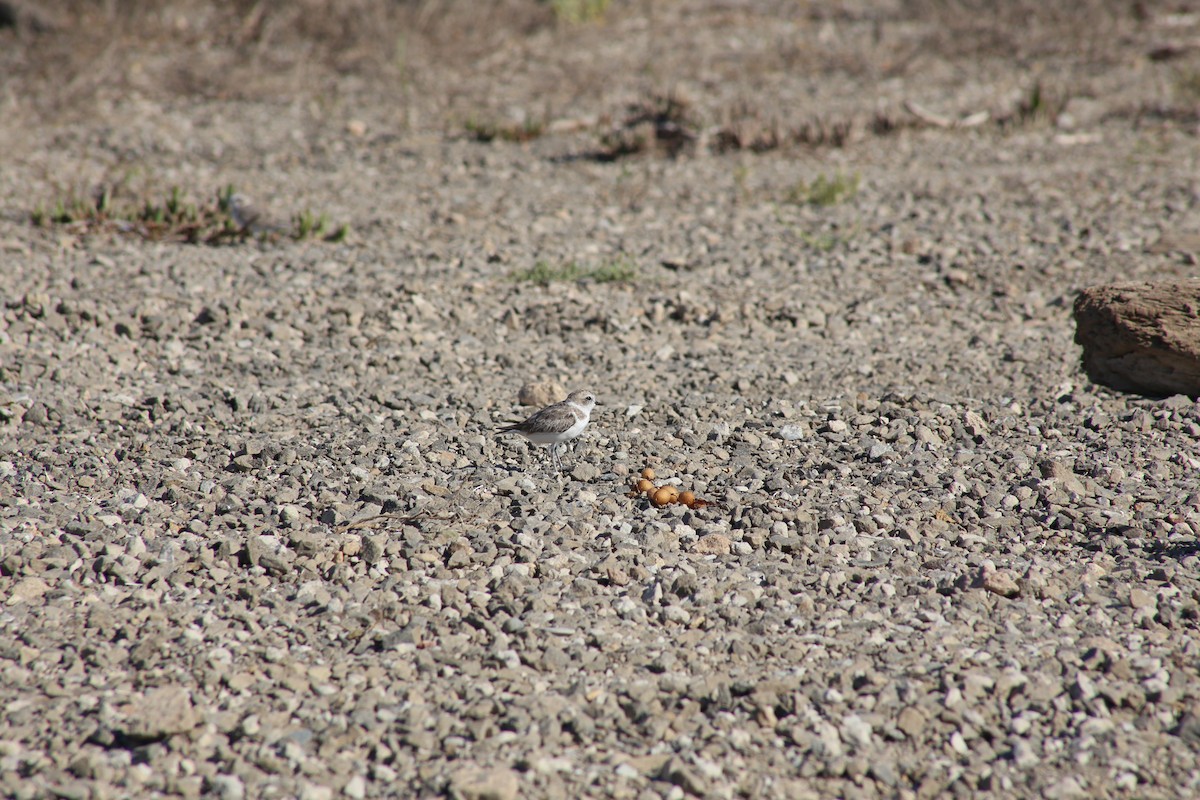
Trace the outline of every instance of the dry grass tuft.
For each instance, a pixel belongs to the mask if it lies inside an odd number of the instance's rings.
[[[11,93],[43,116],[87,116],[96,106],[133,94],[161,100],[181,96],[245,99],[312,94],[329,85],[330,80],[349,73],[393,88],[418,79],[439,60],[461,64],[493,50],[503,41],[554,24],[553,11],[542,3],[496,0],[485,5],[447,0],[295,0],[291,2],[184,0],[45,0],[32,5],[37,14],[21,14],[7,27],[0,26],[0,73],[5,75]]]
[[[907,0],[903,4],[903,17],[929,22],[928,32],[917,45],[918,50],[949,60],[986,57],[997,57],[1026,62],[1066,54],[1099,63],[1106,63],[1120,55],[1112,46],[1121,31],[1140,24],[1139,3],[1122,0],[1083,0],[1067,3],[1048,3],[1037,0],[1011,0],[995,3],[972,0]]]
[[[531,141],[540,137],[545,133],[546,123],[544,119],[537,119],[532,118],[517,122],[506,122],[484,121],[476,119],[470,119],[463,125],[469,137],[477,141],[486,143],[497,140],[518,143]]]
[[[688,99],[677,91],[653,95],[630,106],[621,122],[602,135],[600,157],[605,160],[613,160],[624,156],[641,153],[655,153],[675,157],[694,147],[701,131],[701,124]]]

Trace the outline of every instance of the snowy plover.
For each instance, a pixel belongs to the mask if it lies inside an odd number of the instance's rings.
[[[520,423],[501,428],[499,432],[510,432],[519,433],[533,443],[540,445],[549,445],[552,461],[560,471],[562,466],[557,453],[558,445],[579,436],[587,426],[595,403],[595,395],[586,391],[577,391],[572,393],[563,401],[547,406]]]

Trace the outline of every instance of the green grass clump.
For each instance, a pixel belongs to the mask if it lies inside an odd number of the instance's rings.
[[[567,23],[578,24],[593,21],[603,16],[609,5],[610,0],[546,0],[557,20]]]
[[[235,193],[232,185],[220,189],[210,201],[198,203],[190,202],[182,188],[175,185],[161,201],[151,199],[118,202],[111,187],[104,187],[90,200],[74,196],[56,201],[52,207],[38,206],[30,213],[30,222],[36,226],[63,225],[81,233],[109,232],[135,236],[149,240],[214,245],[239,242],[251,238],[276,239],[285,234],[296,240],[319,237],[326,241],[341,242],[349,235],[349,225],[333,226],[326,215],[306,211],[296,216],[291,231],[264,226],[240,226],[233,218],[231,201]]]
[[[544,260],[536,262],[531,268],[515,271],[511,276],[514,281],[532,283],[543,287],[558,282],[566,282],[580,280],[583,271],[577,263],[572,261],[558,266],[553,265]]]
[[[51,224],[68,224],[77,220],[84,219],[95,212],[95,208],[86,201],[76,198],[72,198],[65,201],[61,199],[57,201],[52,209],[47,209],[43,206],[37,206],[31,214],[31,223],[39,227]]]
[[[319,238],[329,242],[340,242],[345,240],[349,233],[349,227],[346,223],[334,228],[325,213],[315,214],[307,209],[294,216],[291,237],[297,240],[312,238]]]
[[[504,124],[470,119],[464,124],[467,134],[473,139],[480,142],[490,142],[498,139],[502,141],[518,143],[531,141],[538,138],[544,134],[546,126],[545,121],[540,119],[529,119],[519,123]]]
[[[829,252],[848,244],[861,232],[861,226],[856,224],[845,230],[833,230],[822,232],[797,231],[797,238],[809,249],[816,252]]]
[[[30,222],[36,226],[65,225],[86,233],[106,231],[136,235],[152,240],[173,239],[191,242],[213,243],[225,235],[222,217],[227,215],[220,210],[220,194],[215,202],[207,205],[198,205],[187,200],[182,189],[176,185],[161,202],[149,199],[139,202],[118,203],[111,187],[102,187],[90,200],[74,196],[56,201],[51,209],[39,205],[30,213]]]
[[[632,283],[637,277],[636,265],[626,259],[618,259],[591,267],[586,267],[573,260],[560,265],[553,265],[546,261],[539,261],[529,268],[512,272],[511,279],[516,282],[529,283],[544,287],[554,283],[580,281],[591,281],[597,283]]]
[[[633,283],[637,276],[636,264],[626,259],[618,259],[613,261],[604,263],[590,270],[587,277],[598,283]]]
[[[821,175],[811,182],[799,182],[789,190],[786,198],[787,202],[799,205],[812,205],[824,207],[832,206],[853,198],[857,193],[860,181],[860,174],[847,175],[838,170],[832,177]]]

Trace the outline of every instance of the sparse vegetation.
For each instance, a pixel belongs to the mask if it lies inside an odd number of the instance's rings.
[[[1190,103],[1200,103],[1200,70],[1192,69],[1180,69],[1173,74],[1173,83],[1174,93],[1180,101]]]
[[[799,205],[832,206],[853,198],[857,193],[860,180],[860,174],[847,175],[838,170],[831,178],[823,174],[810,182],[800,181],[789,190],[785,198],[787,202]]]
[[[713,137],[713,149],[718,152],[745,150],[756,152],[765,152],[789,146],[818,147],[842,147],[847,143],[854,128],[852,119],[841,119],[833,120],[816,117],[790,127],[785,127],[775,120],[766,118],[757,110],[743,104],[728,122],[720,127]]]
[[[562,22],[577,24],[595,20],[603,16],[609,5],[609,0],[545,0],[553,11],[556,19]]]
[[[1022,100],[1018,108],[1018,116],[1024,120],[1030,120],[1046,114],[1047,110],[1047,100],[1040,82],[1036,82],[1031,88],[1029,92]]]
[[[346,223],[332,229],[329,217],[325,213],[315,214],[307,209],[293,217],[293,226],[291,234],[294,239],[320,238],[330,242],[340,242],[345,240],[349,233],[349,227]]]
[[[735,190],[734,197],[740,201],[748,200],[751,195],[748,184],[749,174],[749,170],[746,165],[743,164],[736,166],[733,172],[733,181]]]
[[[1025,93],[1011,112],[996,119],[997,123],[1001,125],[1028,124],[1043,121],[1054,121],[1064,110],[1070,97],[1065,93],[1048,88],[1041,81],[1037,81]]]
[[[850,119],[829,119],[818,117],[809,120],[793,128],[789,133],[789,142],[796,144],[811,147],[828,146],[838,148],[844,147],[849,140],[854,127],[854,122]]]
[[[469,136],[477,141],[484,142],[490,142],[497,139],[509,142],[524,142],[533,140],[543,135],[545,131],[546,125],[545,120],[529,118],[522,122],[504,123],[486,122],[473,119],[467,121],[464,126]]]
[[[850,242],[860,232],[860,226],[856,224],[845,230],[832,230],[813,233],[803,230],[797,231],[798,238],[808,248],[816,252],[829,252]]]
[[[622,258],[600,264],[587,274],[587,278],[599,283],[632,283],[637,275],[636,265],[631,261]]]
[[[601,136],[599,157],[604,160],[613,160],[630,154],[657,151],[673,158],[695,144],[699,137],[701,125],[689,102],[678,93],[666,93],[652,96],[630,106],[624,119],[616,126]]]
[[[82,233],[106,232],[135,236],[149,240],[215,245],[238,242],[255,237],[268,239],[286,235],[294,239],[320,238],[333,242],[343,241],[349,234],[349,225],[332,226],[327,215],[305,211],[295,216],[291,231],[239,224],[234,218],[232,201],[235,193],[234,186],[225,186],[207,203],[190,202],[181,187],[174,186],[160,203],[153,200],[119,202],[112,187],[104,186],[90,199],[73,196],[55,201],[53,207],[37,206],[29,216],[34,226],[63,225]]]
[[[749,103],[737,103],[721,125],[707,127],[687,99],[676,93],[659,93],[629,106],[624,117],[600,136],[601,147],[596,156],[602,160],[613,160],[638,153],[658,153],[672,158],[701,146],[717,153],[737,151],[766,152],[791,146],[840,148],[848,143],[855,128],[855,121],[849,118],[831,119],[816,117],[788,126]]]
[[[544,287],[553,283],[579,281],[589,281],[597,283],[626,283],[633,282],[637,276],[636,266],[628,259],[620,258],[590,267],[586,267],[573,260],[560,265],[554,265],[544,260],[536,262],[532,267],[512,273],[511,277],[515,282],[532,283]]]
[[[874,135],[881,137],[890,135],[907,126],[909,123],[895,115],[884,111],[876,111],[872,118],[869,127],[870,132]]]
[[[533,283],[540,286],[547,286],[552,283],[573,281],[580,279],[582,270],[576,262],[568,262],[562,265],[556,266],[547,261],[542,260],[537,262],[531,268],[515,271],[511,276],[514,281]]]
[[[215,244],[237,238],[238,231],[228,216],[228,200],[233,188],[227,187],[209,204],[199,206],[187,200],[181,188],[175,186],[160,203],[149,199],[138,202],[119,203],[113,187],[100,188],[90,200],[75,196],[57,200],[49,211],[41,205],[31,213],[31,222],[36,226],[65,225],[87,233],[105,231],[134,235],[153,240],[175,240],[193,243]]]

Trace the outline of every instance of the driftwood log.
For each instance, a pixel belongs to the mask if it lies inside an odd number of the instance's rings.
[[[1074,340],[1083,347],[1082,365],[1092,381],[1122,391],[1155,396],[1182,394],[1200,397],[1200,279],[1167,282],[1118,284],[1090,287],[1081,292],[1073,306],[1077,329]]]

